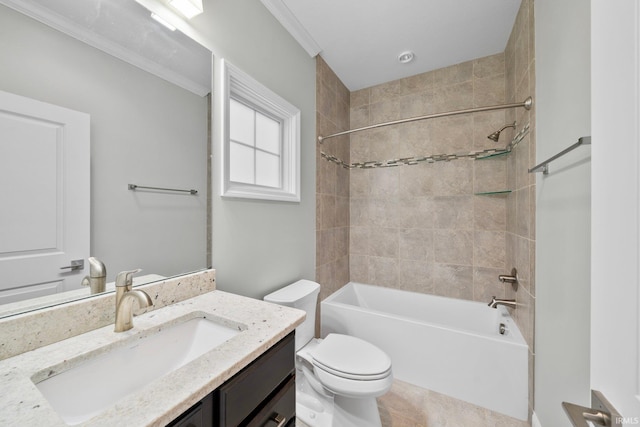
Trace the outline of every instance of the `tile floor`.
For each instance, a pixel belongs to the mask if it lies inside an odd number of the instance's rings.
[[[395,380],[391,390],[384,397],[377,399],[383,427],[531,427],[527,421],[522,421],[435,392],[423,389],[401,381]],[[296,427],[309,427],[297,420]]]

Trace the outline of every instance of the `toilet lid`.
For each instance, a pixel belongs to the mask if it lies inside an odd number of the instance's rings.
[[[344,378],[361,379],[377,379],[389,375],[391,367],[391,361],[388,355],[371,343],[355,337],[339,334],[329,334],[314,350],[312,355],[314,366]]]

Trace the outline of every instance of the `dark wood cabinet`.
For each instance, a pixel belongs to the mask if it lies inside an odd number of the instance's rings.
[[[213,427],[213,394],[210,394],[196,404],[167,426],[174,427]]]
[[[293,379],[295,372],[295,346],[293,335],[289,335],[219,388],[215,394],[214,405],[219,416],[219,427],[231,427],[248,425],[254,419],[255,415],[269,405],[276,397],[281,388],[286,386],[288,381]],[[279,415],[289,418],[295,413],[295,388],[294,386],[293,400],[293,410]]]
[[[295,426],[295,349],[294,332],[292,332],[225,383],[168,425],[174,427],[289,427]]]
[[[277,393],[263,406],[261,410],[246,423],[246,427],[270,427],[295,426],[295,378],[291,377],[288,381],[279,388]]]

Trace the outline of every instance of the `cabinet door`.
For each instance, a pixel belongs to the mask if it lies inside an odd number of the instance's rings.
[[[277,393],[280,386],[293,377],[295,370],[295,345],[293,332],[283,339],[218,389],[216,402],[214,406],[219,414],[219,426],[228,427],[244,426],[252,416],[261,410],[270,397]]]
[[[210,394],[188,410],[175,420],[170,423],[167,427],[213,427],[213,395]]]

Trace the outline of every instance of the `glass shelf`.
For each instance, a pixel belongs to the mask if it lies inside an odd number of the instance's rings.
[[[495,191],[489,191],[473,193],[476,195],[504,195],[508,194],[512,192],[512,190],[499,190]]]

